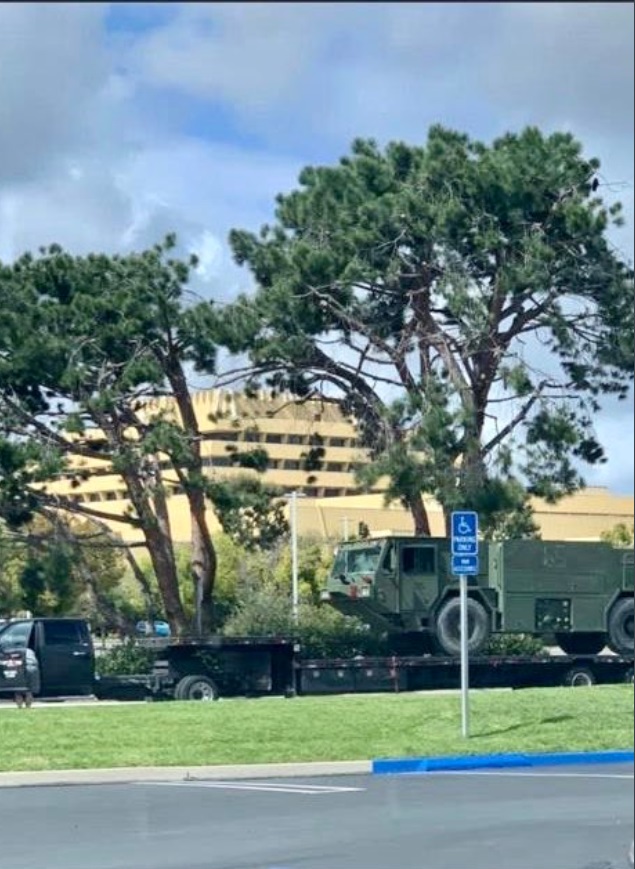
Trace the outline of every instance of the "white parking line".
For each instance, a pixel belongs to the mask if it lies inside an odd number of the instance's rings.
[[[147,786],[181,787],[244,791],[307,795],[318,795],[352,793],[364,792],[366,788],[325,786],[306,784],[300,784],[265,782],[241,782],[203,781],[184,781],[182,782],[137,782],[138,785]]]

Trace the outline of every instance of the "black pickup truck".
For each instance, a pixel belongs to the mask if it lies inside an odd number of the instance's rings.
[[[94,694],[95,668],[95,655],[92,639],[87,623],[81,619],[36,618],[7,622],[0,626],[0,696],[14,693],[25,686],[25,655],[27,647],[34,651],[39,663],[42,696],[72,695],[77,696]]]
[[[101,699],[143,699],[214,700],[221,696],[295,694],[295,660],[297,645],[290,639],[209,637],[204,639],[146,640],[153,662],[150,672],[127,676],[101,676],[88,623],[82,619],[34,618],[17,620],[0,625],[0,698],[11,697],[26,687],[26,649],[32,649],[39,663],[41,687],[39,697],[85,696],[93,695]]]

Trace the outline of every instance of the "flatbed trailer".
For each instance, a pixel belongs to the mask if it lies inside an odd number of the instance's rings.
[[[430,655],[313,660],[303,660],[301,648],[293,638],[221,637],[146,640],[140,643],[151,652],[152,664],[147,673],[113,676],[100,675],[88,626],[82,619],[20,619],[0,631],[0,697],[8,698],[28,688],[26,648],[35,651],[40,667],[38,698],[58,698],[93,695],[100,699],[133,700],[214,700],[220,697],[277,695],[283,696],[447,689],[460,687],[460,660],[455,657]],[[571,686],[633,682],[633,656],[602,655],[538,655],[526,656],[470,656],[470,683],[473,688]]]
[[[297,692],[304,695],[385,692],[402,692],[461,688],[460,661],[456,657],[422,656],[396,656],[384,658],[331,659],[298,661]],[[610,655],[545,655],[526,656],[474,656],[469,663],[470,686],[474,688],[522,688],[568,686],[574,687],[598,684],[633,683],[633,657]]]
[[[151,673],[126,676],[98,676],[95,680],[95,695],[100,699],[137,699],[142,698],[158,700],[215,700],[221,697],[243,696],[295,695],[297,645],[293,640],[286,638],[239,638],[211,637],[203,639],[149,640],[140,642],[155,655]]]

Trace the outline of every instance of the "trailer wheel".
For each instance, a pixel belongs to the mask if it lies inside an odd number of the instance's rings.
[[[634,650],[634,620],[635,608],[633,598],[624,598],[617,601],[610,611],[608,623],[609,645],[612,651],[620,655],[632,655]]]
[[[562,633],[556,634],[556,641],[564,653],[568,655],[595,655],[600,653],[606,645],[607,639],[603,633],[574,633],[570,634]]]
[[[563,678],[563,685],[570,687],[590,687],[596,683],[596,678],[594,674],[589,668],[578,666],[568,669]]]
[[[219,693],[216,685],[209,677],[202,675],[192,675],[182,678],[177,684],[174,694],[176,700],[187,701],[196,701],[211,702],[219,699]]]
[[[443,653],[453,656],[459,656],[461,652],[460,612],[461,612],[460,598],[456,597],[448,600],[443,604],[437,616],[436,623],[436,642]],[[482,650],[489,638],[491,629],[489,616],[484,606],[477,600],[473,598],[468,598],[468,651],[472,654],[477,654]]]

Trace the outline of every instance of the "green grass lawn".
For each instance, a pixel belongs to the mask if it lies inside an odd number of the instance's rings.
[[[460,734],[460,699],[458,695],[417,694],[222,701],[214,704],[174,703],[110,706],[36,708],[29,710],[5,709],[0,712],[0,770],[7,771],[145,766],[189,766],[238,763],[353,760],[386,757],[525,751],[628,749],[633,745],[633,686],[607,686],[603,687],[542,689],[517,692],[473,692],[471,699],[471,738],[465,741]]]

